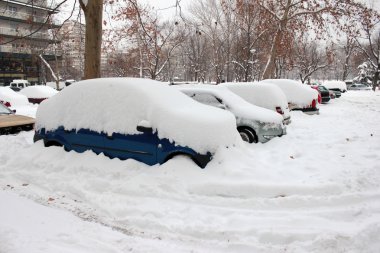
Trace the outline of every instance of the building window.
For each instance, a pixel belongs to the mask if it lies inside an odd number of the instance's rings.
[[[17,7],[8,5],[8,9],[7,7],[8,11],[9,12],[12,14],[16,14],[17,12]]]

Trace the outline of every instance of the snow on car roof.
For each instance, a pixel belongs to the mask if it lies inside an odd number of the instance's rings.
[[[271,83],[276,85],[281,88],[284,93],[286,96],[289,103],[298,104],[296,105],[302,106],[306,106],[310,105],[313,99],[318,99],[318,91],[315,90],[308,86],[297,81],[286,79],[266,79],[259,82],[261,84],[266,84]]]
[[[149,121],[153,129],[158,131],[159,137],[173,140],[179,145],[187,146],[201,152],[209,151],[214,152],[218,147],[234,144],[239,138],[236,128],[235,118],[228,112],[200,104],[178,91],[161,82],[146,79],[132,78],[101,78],[76,82],[49,99],[42,102],[37,112],[37,118],[36,129],[44,128],[51,130],[63,125],[67,130],[84,128],[100,132],[110,133],[137,134],[136,126],[143,120]]]
[[[26,105],[29,103],[27,97],[14,91],[8,87],[0,87],[0,100],[3,101],[11,103],[12,107],[15,105],[17,106],[21,106]]]
[[[23,89],[19,92],[29,98],[49,98],[58,93],[58,91],[48,86],[45,86],[40,85],[36,86],[30,86]]]
[[[222,86],[208,85],[201,84],[203,85],[191,85],[173,86],[184,92],[192,92],[190,91],[199,92],[206,92],[211,93],[217,96],[222,99],[224,103],[230,107],[229,109],[235,114],[238,114],[244,117],[254,119],[263,122],[268,122],[280,124],[282,123],[283,117],[277,113],[271,110],[251,104],[234,93],[227,88]]]
[[[329,89],[332,89],[337,88],[343,90],[347,90],[347,86],[345,82],[344,81],[328,80],[330,81],[325,81],[323,82],[323,86],[324,86]]]
[[[273,110],[276,110],[276,106],[280,106],[285,115],[285,117],[289,116],[289,115],[288,104],[286,96],[282,90],[277,86],[275,84],[271,84],[261,85],[257,82],[246,82],[242,83],[225,83],[221,85],[224,86],[247,101],[258,106]]]

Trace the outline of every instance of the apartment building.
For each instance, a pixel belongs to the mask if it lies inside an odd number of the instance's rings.
[[[61,27],[52,21],[52,15],[57,13],[58,11],[49,6],[46,0],[0,0],[0,85],[7,85],[14,79],[25,79],[32,83],[41,83],[45,78],[44,67],[39,57],[40,53],[48,61],[53,61],[57,59],[57,54],[56,45],[61,42],[54,35],[54,29]]]
[[[72,79],[79,80],[82,78],[84,71],[84,62],[85,40],[85,25],[75,20],[69,20],[63,24],[61,30],[60,28],[59,37],[62,42],[60,45],[62,52],[62,65],[61,74],[64,79]]]

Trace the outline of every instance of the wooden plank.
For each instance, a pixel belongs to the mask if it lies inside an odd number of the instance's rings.
[[[32,118],[24,116],[18,115],[0,115],[0,128],[9,127],[19,126],[22,125],[34,124],[35,122],[36,121]]]

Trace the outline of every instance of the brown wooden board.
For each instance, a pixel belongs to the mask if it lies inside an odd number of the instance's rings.
[[[16,115],[0,115],[0,128],[7,127],[11,127],[23,125],[34,124],[35,122],[36,121],[32,118],[26,116]]]

